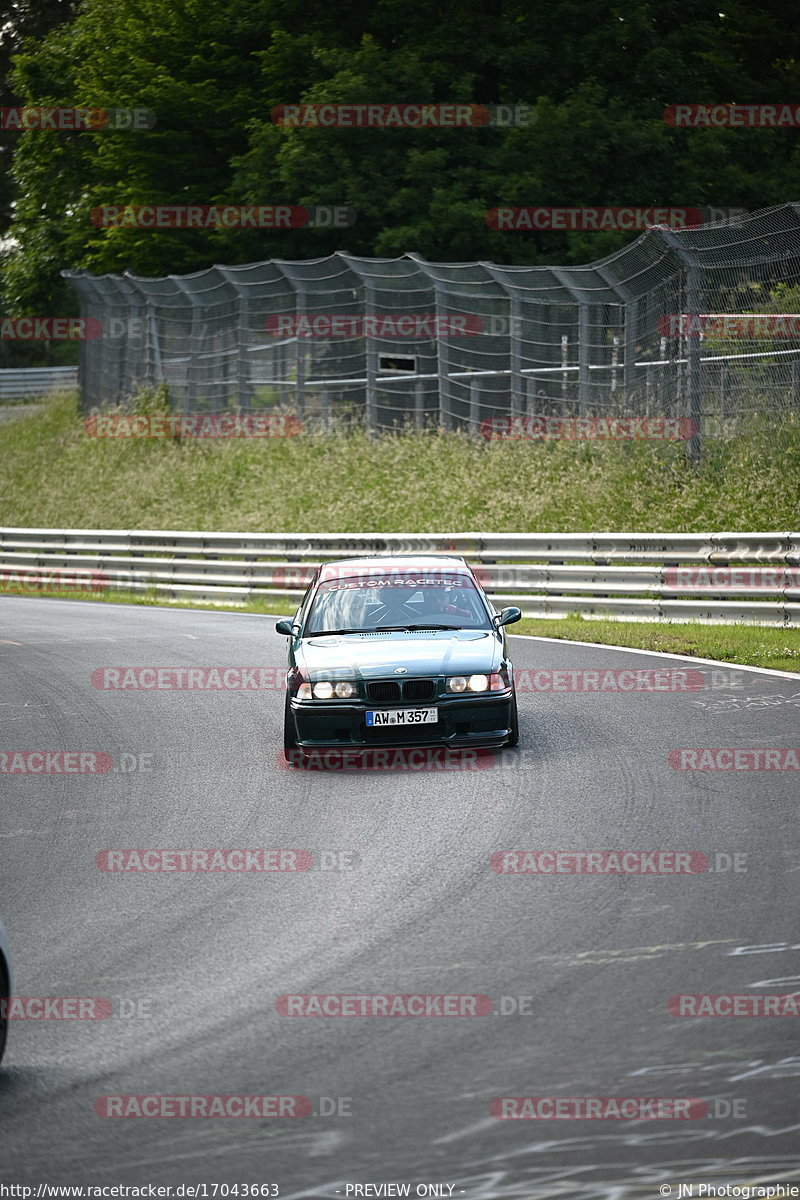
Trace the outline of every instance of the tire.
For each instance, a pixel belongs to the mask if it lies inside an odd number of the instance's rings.
[[[291,712],[288,694],[285,702],[283,744],[284,755],[289,766],[295,768],[307,765],[307,753],[298,747],[295,727]]]
[[[8,1023],[7,1018],[0,1016],[0,1062],[2,1059],[6,1044]],[[4,967],[2,956],[0,956],[0,998],[5,999],[8,993],[8,982]]]
[[[511,715],[510,732],[506,744],[509,747],[514,747],[518,745],[520,737],[519,732],[518,711],[516,694],[514,694],[512,700]]]
[[[296,732],[293,719],[291,714],[288,693],[285,701],[283,738],[284,752],[288,760],[291,761],[290,752],[297,750],[297,743]]]

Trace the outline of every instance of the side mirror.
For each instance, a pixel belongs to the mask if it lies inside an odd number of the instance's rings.
[[[276,623],[275,628],[277,633],[287,636],[294,636],[294,626],[292,620],[288,619],[282,619]]]
[[[511,606],[503,609],[494,619],[495,627],[498,628],[519,621],[522,616],[521,610],[517,607]]]

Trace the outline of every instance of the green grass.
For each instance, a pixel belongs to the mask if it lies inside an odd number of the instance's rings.
[[[289,439],[187,441],[89,438],[84,432],[74,396],[54,396],[41,414],[0,425],[0,524],[36,527],[190,529],[253,532],[438,532],[488,529],[519,532],[778,530],[798,528],[800,513],[800,422],[784,419],[779,440],[767,423],[756,424],[749,434],[726,442],[708,441],[700,469],[689,467],[682,446],[646,442],[585,444],[482,441],[451,433],[406,434],[371,440],[359,432],[329,437],[317,433]],[[747,626],[631,623],[570,617],[562,620],[524,620],[512,632],[629,646],[787,670],[800,670],[800,631]],[[64,592],[63,597],[142,604],[158,602],[157,593],[107,594]],[[267,599],[232,610],[289,615],[293,603]],[[181,607],[213,607],[187,600]]]
[[[697,472],[688,464],[682,444],[486,441],[450,433],[404,434],[371,440],[359,432],[332,437],[314,433],[294,438],[191,440],[97,439],[85,436],[73,396],[54,397],[43,414],[0,425],[0,521],[3,525],[99,528],[136,528],[314,532],[500,530],[509,532],[774,530],[797,528],[800,511],[800,422],[784,418],[779,441],[767,422],[731,442],[708,441],[704,462]]]
[[[578,615],[571,615],[563,619],[525,619],[510,628],[509,632],[545,637],[630,647],[800,673],[800,630],[742,625],[707,625],[696,623],[672,623],[620,622],[608,620],[585,619]]]

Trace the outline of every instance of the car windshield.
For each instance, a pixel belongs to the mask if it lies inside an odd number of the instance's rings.
[[[477,589],[467,576],[437,574],[428,576],[421,573],[412,577],[404,575],[392,578],[342,578],[323,582],[319,586],[303,631],[304,637],[327,632],[360,632],[393,628],[490,629],[489,615]]]

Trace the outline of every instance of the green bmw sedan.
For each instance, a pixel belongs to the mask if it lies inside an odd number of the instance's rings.
[[[464,558],[436,555],[357,557],[324,563],[316,572],[293,619],[279,620],[275,630],[289,638],[283,746],[288,760],[320,749],[430,746],[494,748],[516,745],[519,739],[516,697],[504,626],[520,619],[521,611],[513,606],[496,612]]]

